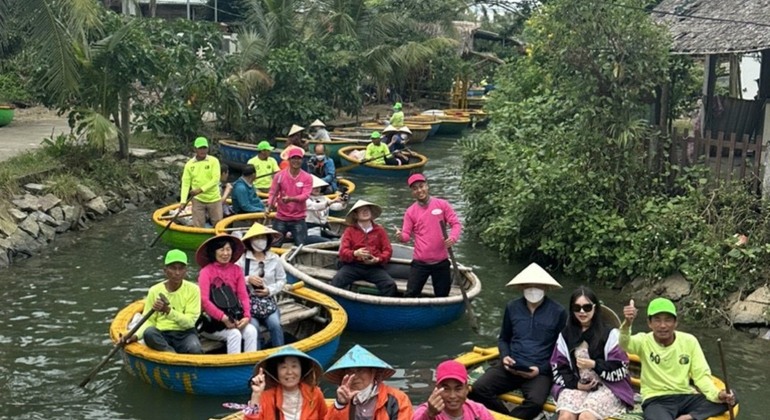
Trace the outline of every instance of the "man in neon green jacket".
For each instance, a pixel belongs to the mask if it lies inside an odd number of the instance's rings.
[[[204,137],[197,137],[194,142],[195,156],[186,163],[183,170],[180,200],[182,204],[187,203],[188,195],[192,198],[192,218],[194,227],[205,227],[207,213],[212,226],[223,218],[223,211],[219,187],[220,177],[220,164],[217,158],[208,155],[208,140]]]
[[[701,420],[724,413],[728,408],[727,404],[735,405],[735,395],[719,389],[712,380],[710,369],[697,338],[690,334],[677,331],[677,315],[675,305],[670,300],[663,298],[655,298],[648,306],[648,325],[652,332],[631,335],[630,327],[637,313],[633,300],[624,309],[625,320],[620,328],[620,346],[625,351],[639,356],[642,364],[641,383],[642,404],[645,420],[685,420],[690,419]],[[689,384],[691,380],[700,392],[694,391]]]

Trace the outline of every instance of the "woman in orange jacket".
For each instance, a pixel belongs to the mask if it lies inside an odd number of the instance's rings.
[[[396,372],[392,367],[359,345],[355,345],[326,372],[325,378],[329,381],[338,385],[335,401],[326,416],[326,420],[346,420],[356,418],[376,420],[412,420],[413,411],[411,402],[406,394],[399,390],[386,385],[382,381],[392,376]]]
[[[252,394],[247,406],[244,410],[244,420],[322,420],[326,417],[327,409],[323,394],[317,384],[322,371],[321,365],[313,358],[291,346],[287,346],[260,362],[255,368],[255,374],[250,381]]]

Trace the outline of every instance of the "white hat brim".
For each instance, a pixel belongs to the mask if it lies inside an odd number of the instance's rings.
[[[544,269],[536,263],[532,263],[513,278],[513,279],[506,284],[506,286],[512,286],[535,285],[543,286],[547,288],[559,289],[563,287]]]

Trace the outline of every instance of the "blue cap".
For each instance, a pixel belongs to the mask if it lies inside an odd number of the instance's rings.
[[[355,345],[333,365],[325,372],[325,378],[331,382],[340,385],[345,374],[345,370],[349,368],[363,368],[367,367],[382,370],[378,377],[381,380],[389,378],[395,374],[395,369],[390,365],[359,345]]]

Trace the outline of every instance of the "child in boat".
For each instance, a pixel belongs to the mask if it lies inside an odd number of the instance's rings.
[[[329,228],[328,219],[330,210],[339,211],[344,210],[348,202],[343,199],[341,195],[332,200],[321,194],[322,189],[328,185],[325,181],[314,175],[313,176],[313,188],[310,196],[307,200],[307,208],[306,221],[308,229],[305,244],[325,242],[331,240],[324,235],[324,230]]]

